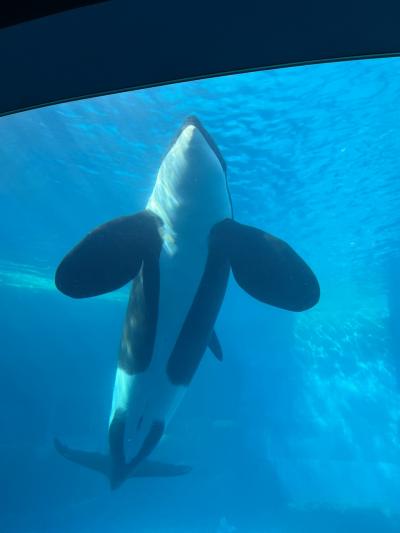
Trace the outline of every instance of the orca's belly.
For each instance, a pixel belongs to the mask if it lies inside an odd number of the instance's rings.
[[[160,258],[160,285],[158,315],[153,353],[149,368],[133,377],[129,401],[129,419],[127,432],[131,437],[139,431],[145,435],[154,422],[161,422],[167,425],[183,397],[186,390],[185,386],[173,384],[168,375],[167,368],[168,362],[194,298],[199,285],[207,257],[207,238],[201,243],[197,242],[195,247],[191,246],[180,246],[173,255],[163,248]]]
[[[167,425],[183,397],[190,379],[182,383],[169,375],[168,362],[173,354],[173,370],[179,369],[186,356],[186,340],[182,343],[181,331],[189,314],[204,273],[208,255],[208,241],[210,232],[214,225],[232,216],[229,192],[227,188],[225,169],[220,157],[205,133],[195,125],[189,124],[181,133],[162,162],[153,191],[146,208],[159,218],[162,247],[157,265],[149,268],[152,283],[147,283],[145,259],[139,278],[134,280],[130,303],[128,307],[120,356],[120,366],[117,371],[110,422],[121,413],[127,423],[125,434],[133,447],[140,446],[155,424]],[[155,321],[155,328],[148,327],[146,297],[156,279],[158,283],[156,312],[152,315]],[[121,364],[124,359],[135,361],[136,354],[141,350],[139,365],[134,364],[127,373]],[[200,340],[191,343],[201,355],[205,348],[204,340],[208,333],[205,333]],[[196,324],[202,317],[191,320],[191,330],[196,331]],[[151,331],[152,343],[141,331]],[[180,339],[178,354],[173,349]],[[154,273],[157,266],[158,273],[156,278]],[[151,350],[145,350],[151,344]]]

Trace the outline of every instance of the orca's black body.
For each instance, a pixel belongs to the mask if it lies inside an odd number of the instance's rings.
[[[319,298],[319,284],[313,272],[288,244],[258,229],[234,221],[226,173],[226,165],[216,145],[197,119],[191,116],[182,128],[161,164],[153,191],[144,211],[130,216],[118,218],[95,229],[69,252],[56,271],[56,284],[60,291],[74,298],[90,297],[114,290],[133,280],[122,337],[109,424],[109,453],[105,455],[73,450],[56,440],[56,449],[67,459],[107,475],[113,489],[130,477],[138,475],[176,475],[187,471],[186,467],[149,463],[147,458],[157,445],[193,377],[208,345],[218,359],[222,360],[222,349],[213,328],[224,298],[230,271],[244,291],[262,302],[292,311],[302,311],[315,305]],[[128,451],[125,440],[128,434],[130,438]],[[126,451],[132,459],[127,460]]]

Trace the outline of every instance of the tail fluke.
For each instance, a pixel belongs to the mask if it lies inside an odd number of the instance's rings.
[[[110,461],[109,456],[100,453],[83,451],[70,448],[63,444],[59,439],[55,438],[54,441],[54,445],[57,451],[65,458],[70,461],[95,471],[100,472],[108,478],[110,477]]]
[[[148,460],[146,459],[138,465],[138,467],[132,471],[129,475],[129,477],[173,477],[183,475],[188,473],[191,471],[191,467],[186,465],[181,465],[171,464]]]
[[[65,445],[58,439],[54,439],[54,445],[56,449],[65,459],[89,469],[96,471],[106,476],[109,480],[113,488],[117,488],[124,479],[136,477],[175,477],[189,473],[191,469],[189,466],[164,463],[145,459],[132,469],[129,465],[125,465],[125,472],[119,472],[118,476],[113,472],[110,457],[104,454],[73,449]]]

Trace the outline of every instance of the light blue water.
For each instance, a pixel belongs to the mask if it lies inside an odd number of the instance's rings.
[[[10,532],[270,532],[311,533],[400,531],[400,388],[400,264],[400,59],[394,58],[301,67],[205,80],[70,103],[0,118],[0,493],[0,530]],[[319,277],[322,292],[321,303],[311,311],[295,315],[264,306],[252,300],[231,281],[217,327],[226,358],[221,366],[207,353],[186,398],[154,457],[194,465],[190,476],[170,480],[133,480],[111,494],[104,479],[63,461],[52,448],[54,434],[77,446],[103,450],[120,332],[127,295],[127,289],[96,299],[72,302],[55,290],[52,273],[67,250],[91,228],[114,217],[141,210],[147,202],[161,160],[186,115],[196,114],[214,138],[226,160],[236,219],[284,238],[307,260]]]

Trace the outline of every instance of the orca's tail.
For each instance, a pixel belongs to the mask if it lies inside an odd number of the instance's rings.
[[[115,483],[115,476],[112,476],[112,468],[110,456],[104,454],[73,449],[66,446],[60,440],[56,438],[54,442],[55,449],[66,459],[72,462],[105,475],[109,480],[113,488],[116,488],[123,480],[134,477],[173,477],[183,475],[191,471],[191,467],[184,465],[178,465],[159,462],[146,459],[141,462],[134,468],[129,468],[129,465],[125,465],[125,470],[120,476],[120,483]]]
[[[108,477],[110,473],[110,461],[109,456],[100,453],[83,451],[70,448],[62,443],[59,439],[55,438],[54,443],[55,448],[61,456],[62,455],[65,459],[90,469],[94,470]]]

